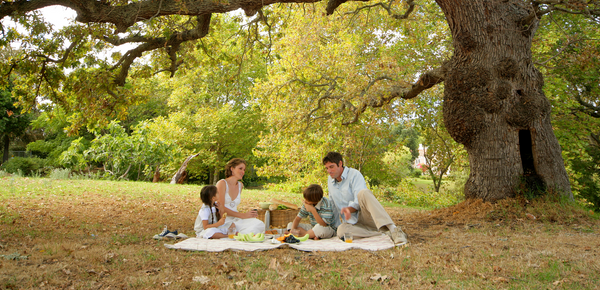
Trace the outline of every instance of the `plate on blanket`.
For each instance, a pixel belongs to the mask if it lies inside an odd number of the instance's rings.
[[[261,241],[242,241],[240,242],[253,243],[263,243],[264,241],[265,240]]]

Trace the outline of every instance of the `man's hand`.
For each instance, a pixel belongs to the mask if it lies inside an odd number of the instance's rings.
[[[351,215],[351,213],[356,211],[357,210],[351,207],[343,207],[340,212],[344,217],[346,221],[350,219]]]

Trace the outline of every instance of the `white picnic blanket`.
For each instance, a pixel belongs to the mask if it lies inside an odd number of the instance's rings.
[[[310,239],[306,241],[295,244],[279,243],[281,244],[272,244],[270,239],[265,239],[265,241],[259,243],[243,242],[225,238],[221,239],[190,238],[175,244],[165,244],[165,247],[172,249],[178,249],[192,251],[196,251],[219,252],[227,250],[242,251],[251,251],[266,250],[284,247],[289,247],[303,251],[343,251],[351,249],[361,249],[371,251],[376,251],[388,249],[395,247],[388,235],[382,234],[383,235],[366,238],[356,239],[351,243],[347,243],[336,237],[328,239],[324,239],[315,241]]]

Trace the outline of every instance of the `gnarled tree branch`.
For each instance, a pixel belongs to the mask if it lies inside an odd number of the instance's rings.
[[[390,103],[392,100],[397,98],[410,99],[417,97],[421,92],[434,86],[444,81],[445,79],[447,69],[444,64],[440,67],[422,74],[418,81],[409,87],[397,86],[392,87],[392,89],[388,94],[364,98],[360,105],[353,110],[354,116],[352,120],[343,123],[343,125],[348,125],[357,122],[360,115],[369,107],[373,108],[380,107]],[[361,93],[361,95],[365,95],[367,90],[377,81],[386,80],[390,80],[392,78],[383,77],[372,80],[369,84]]]
[[[177,57],[176,53],[183,42],[199,39],[208,34],[210,24],[211,14],[201,15],[196,17],[197,21],[196,27],[192,29],[171,35],[168,39],[164,37],[152,38],[137,36],[129,37],[121,39],[114,37],[106,37],[103,39],[112,44],[117,45],[134,42],[143,42],[137,47],[126,52],[116,64],[112,66],[111,71],[120,68],[119,74],[115,78],[114,82],[118,85],[124,85],[130,68],[136,58],[141,57],[144,52],[153,50],[162,47],[166,47],[171,60],[171,66],[166,70],[171,72],[171,76],[173,76],[177,68],[181,63],[177,61]]]

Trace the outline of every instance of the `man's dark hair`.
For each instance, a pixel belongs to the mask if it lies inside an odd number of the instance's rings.
[[[328,152],[324,158],[323,159],[323,165],[324,165],[328,162],[334,163],[335,164],[339,164],[340,161],[342,161],[342,167],[343,165],[343,158],[341,154],[337,152]]]
[[[303,194],[304,198],[308,201],[318,203],[323,197],[323,191],[321,186],[317,184],[310,184],[305,190],[304,188]]]

